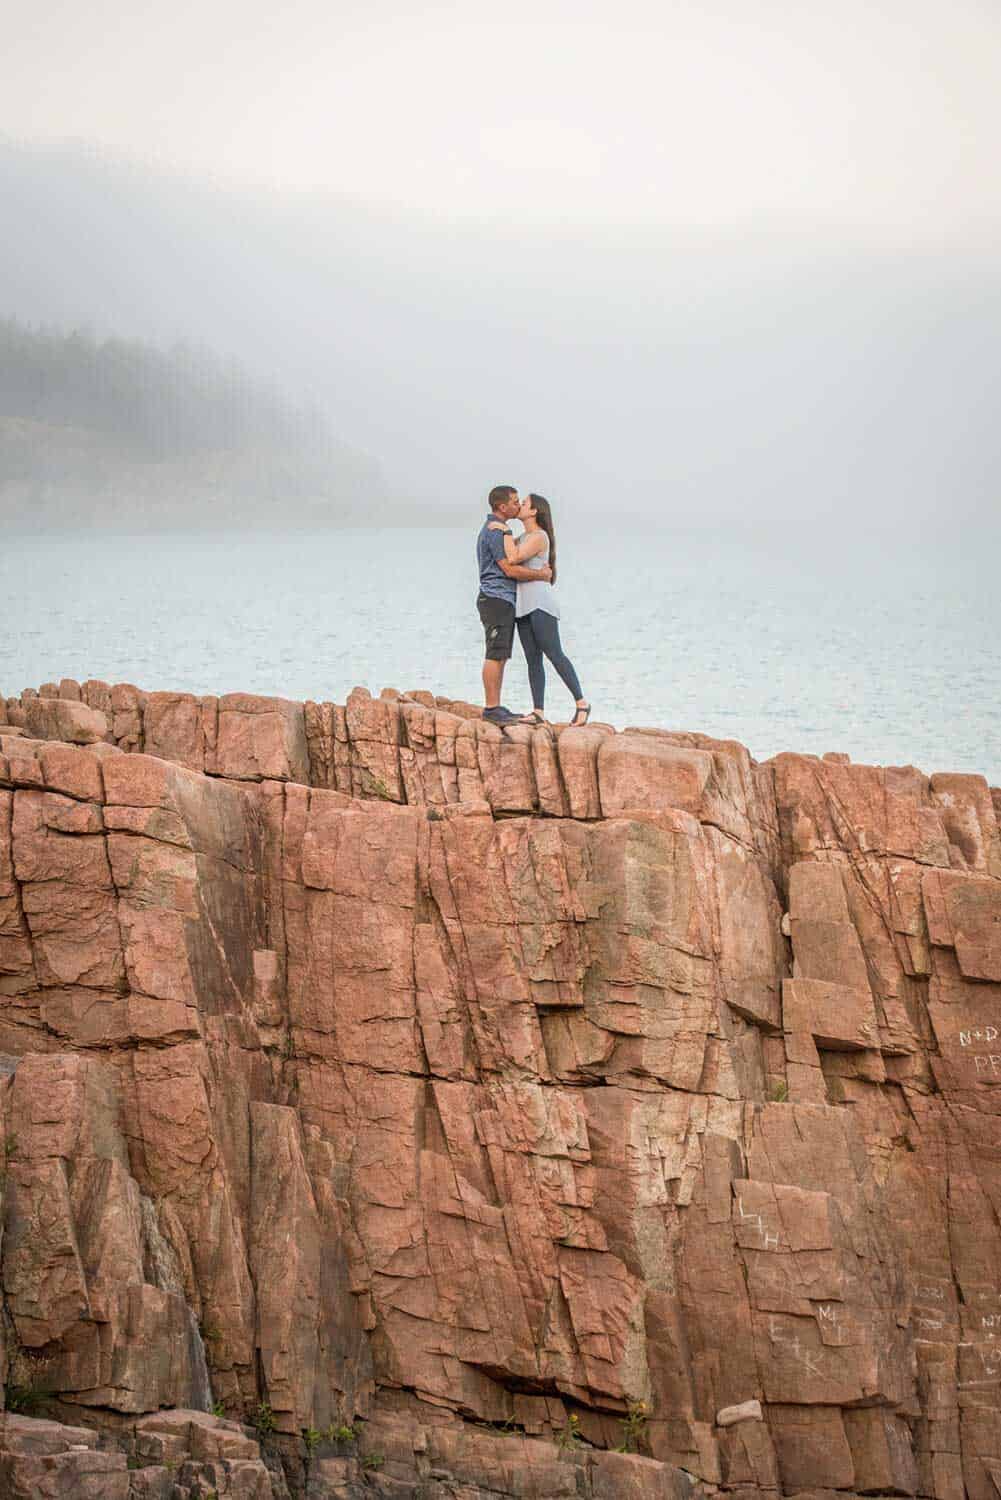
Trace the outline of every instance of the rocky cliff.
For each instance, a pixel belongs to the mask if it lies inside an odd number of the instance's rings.
[[[345,707],[234,695],[214,699],[63,681],[0,705],[0,1061],[4,1138],[2,1277],[6,1379],[0,1493],[15,1496],[187,1497],[566,1496],[637,1500],[730,1492],[739,1500],[831,1491],[988,1500],[1001,1490],[1001,793],[978,778],[784,754],[758,766],[740,744],[652,730],[500,731],[430,694],[352,694]]]

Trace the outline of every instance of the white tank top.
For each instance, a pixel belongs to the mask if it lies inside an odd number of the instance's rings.
[[[558,619],[560,615],[559,603],[556,591],[551,583],[541,580],[537,582],[517,582],[516,616],[520,617],[536,610],[542,610]],[[550,549],[549,538],[543,532],[544,546],[541,552],[526,561],[524,566],[534,569],[543,567],[548,561]]]

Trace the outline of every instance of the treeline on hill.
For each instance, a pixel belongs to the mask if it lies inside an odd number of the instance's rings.
[[[340,520],[363,514],[383,498],[379,470],[372,460],[334,441],[319,411],[297,407],[232,363],[185,344],[165,351],[139,341],[33,328],[9,318],[0,322],[0,494],[7,519],[28,523],[88,521],[165,525],[274,519],[273,505],[292,503],[318,521]]]

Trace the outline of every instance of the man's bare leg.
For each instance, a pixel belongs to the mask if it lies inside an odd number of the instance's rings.
[[[485,699],[485,708],[497,708],[500,704],[503,677],[506,662],[502,660],[494,660],[486,659],[483,664],[482,677]]]

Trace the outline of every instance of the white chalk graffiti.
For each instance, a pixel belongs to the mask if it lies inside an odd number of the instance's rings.
[[[741,1220],[747,1223],[758,1232],[762,1239],[763,1247],[766,1250],[779,1248],[780,1242],[778,1235],[769,1231],[760,1214],[756,1213],[749,1213],[744,1210],[741,1198],[738,1194],[736,1201]]]
[[[1001,1353],[993,1346],[986,1346],[968,1341],[960,1341],[957,1347],[961,1349],[972,1349],[980,1359],[983,1372],[983,1378],[961,1381],[957,1383],[959,1389],[972,1388],[993,1384],[1001,1374]]]
[[[803,1346],[798,1334],[791,1339],[785,1337],[774,1316],[769,1319],[769,1337],[772,1343],[779,1344],[790,1352],[797,1361],[810,1373],[819,1377],[822,1373],[814,1358]]]
[[[982,1028],[978,1027],[967,1030],[960,1030],[959,1035],[961,1047],[967,1047],[976,1042],[993,1042],[997,1040],[999,1035],[998,1028],[990,1025]]]
[[[913,1316],[913,1323],[916,1330],[923,1330],[925,1336],[937,1334],[950,1325],[951,1313],[944,1305],[951,1295],[951,1283],[948,1278],[940,1278],[926,1272],[924,1278],[914,1286],[913,1296],[916,1310]]]
[[[991,1073],[993,1075],[997,1075],[1001,1069],[1001,1055],[995,1054],[976,1054],[973,1059],[977,1074]]]

